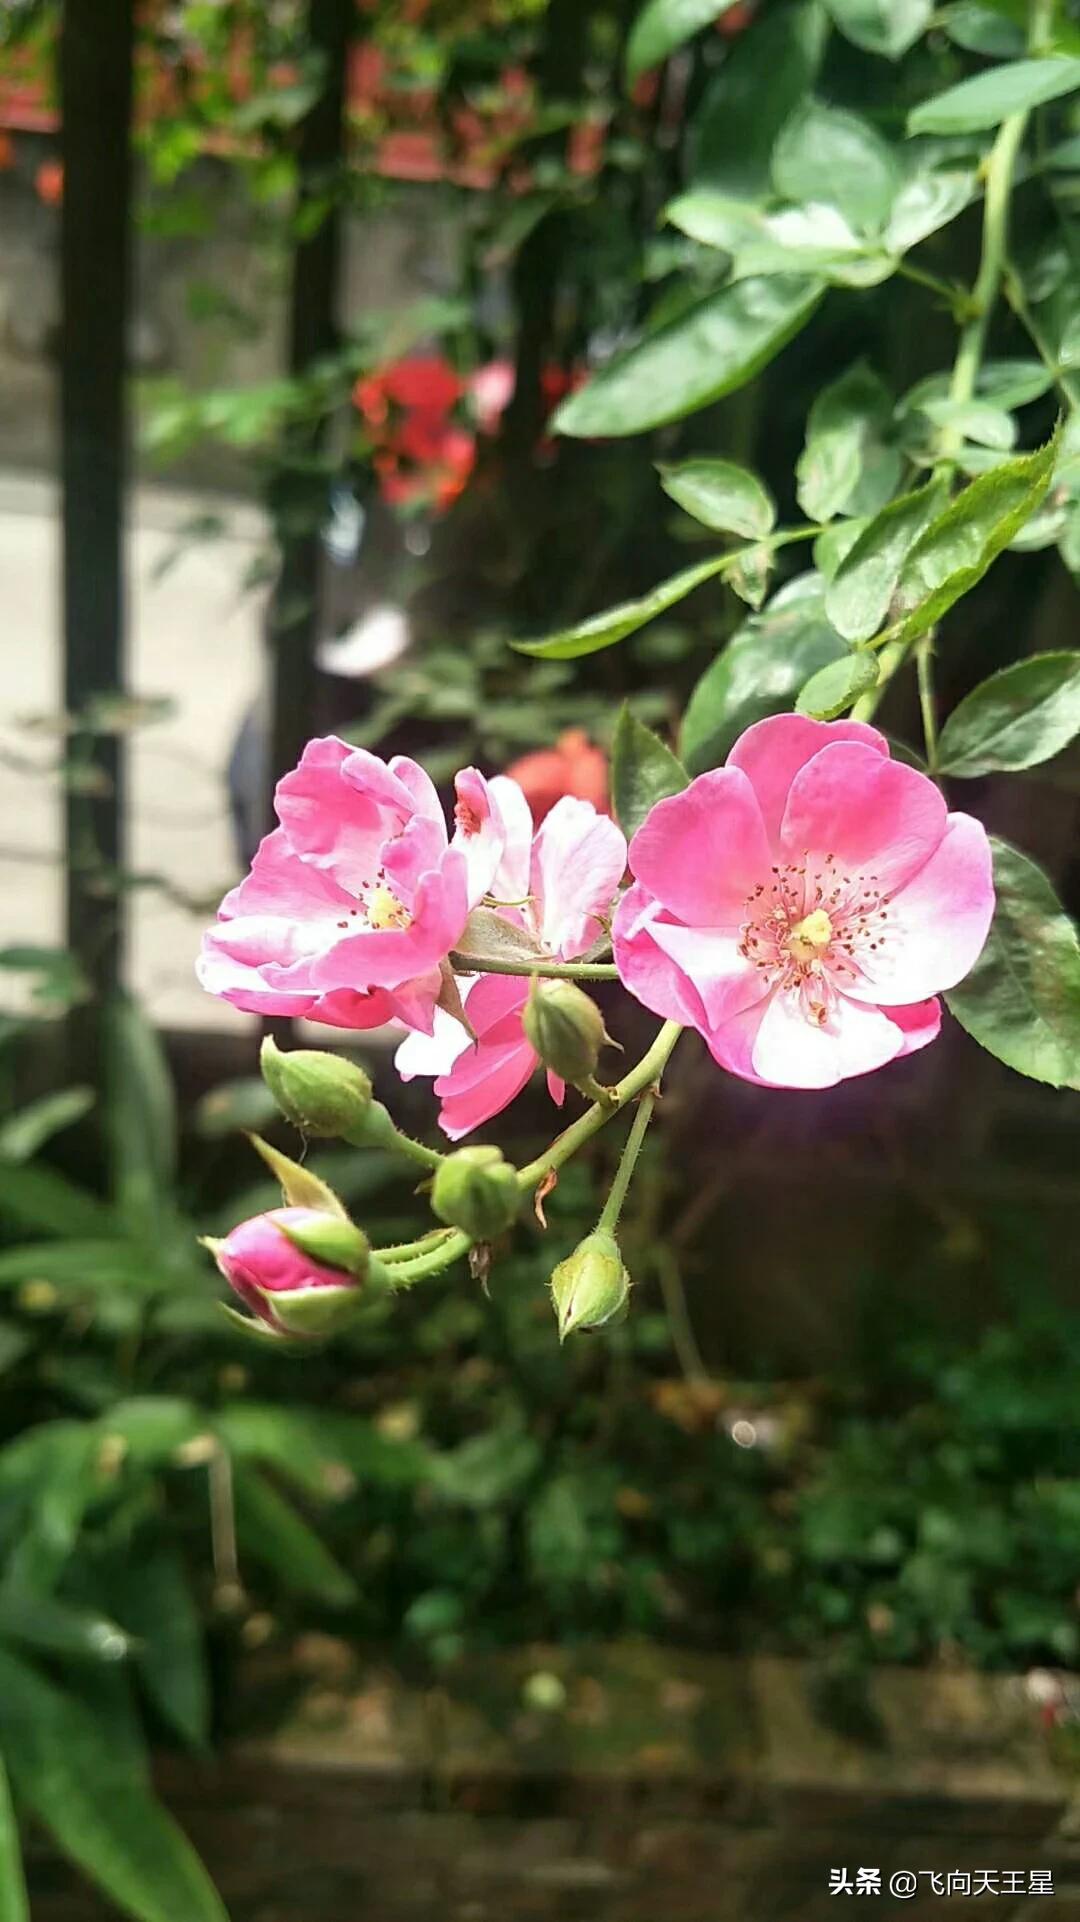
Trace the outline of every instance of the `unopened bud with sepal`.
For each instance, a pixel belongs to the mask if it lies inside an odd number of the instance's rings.
[[[343,1217],[314,1208],[292,1206],[273,1210],[237,1225],[224,1240],[206,1240],[222,1275],[264,1328],[276,1334],[313,1337],[331,1334],[355,1316],[361,1290],[371,1277],[372,1264],[368,1240],[360,1229]]]
[[[270,1036],[262,1044],[260,1064],[263,1077],[284,1116],[305,1136],[315,1139],[325,1138],[358,1139],[362,1133],[372,1104],[372,1085],[369,1077],[357,1064],[324,1051],[302,1049],[282,1052]]]
[[[614,1235],[598,1228],[579,1243],[574,1252],[556,1267],[550,1281],[561,1341],[571,1332],[597,1329],[623,1316],[628,1303],[631,1282]]]
[[[498,1147],[481,1145],[460,1149],[444,1158],[436,1172],[431,1193],[432,1210],[441,1222],[464,1231],[476,1242],[490,1241],[509,1228],[517,1216],[521,1198],[516,1171],[504,1158]]]
[[[572,981],[534,977],[522,1015],[522,1027],[527,1040],[545,1067],[565,1082],[592,1090],[602,1047],[610,1042],[600,1009],[592,999]]]

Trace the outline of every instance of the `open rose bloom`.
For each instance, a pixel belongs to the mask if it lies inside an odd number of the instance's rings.
[[[246,1011],[364,1029],[396,1018],[430,1034],[441,984],[440,967],[462,934],[470,910],[487,894],[503,856],[506,832],[484,779],[472,769],[457,775],[456,829],[451,840],[440,802],[428,775],[409,758],[381,759],[332,737],[310,742],[298,767],[278,784],[275,801],[280,826],[262,841],[249,875],[222,903],[217,924],[205,936],[197,971],[204,987]]]
[[[519,786],[505,776],[492,780],[488,791],[505,829],[505,850],[490,893],[509,921],[526,929],[549,957],[568,960],[582,953],[602,934],[626,865],[626,844],[620,829],[588,802],[568,797],[557,802],[534,835],[531,808]],[[472,1041],[457,1021],[437,1010],[433,1037],[412,1034],[397,1051],[396,1066],[404,1079],[431,1074],[441,1105],[439,1123],[450,1139],[459,1140],[499,1112],[522,1091],[539,1063],[523,1032],[521,1017],[530,987],[527,978],[484,974],[462,985],[468,1018],[477,1040]],[[565,1085],[549,1072],[548,1087],[553,1099],[561,1106]]]
[[[649,1009],[698,1029],[719,1065],[748,1080],[788,1088],[822,1088],[873,1070],[934,1040],[940,1027],[939,995],[967,975],[985,943],[994,906],[990,846],[981,824],[963,813],[950,813],[932,780],[890,757],[887,740],[873,728],[856,722],[822,723],[786,714],[751,726],[735,745],[724,768],[701,775],[682,793],[657,804],[629,846],[634,884],[620,902],[614,925],[615,956],[624,985]]]

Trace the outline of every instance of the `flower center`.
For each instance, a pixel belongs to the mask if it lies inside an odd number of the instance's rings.
[[[824,955],[833,937],[833,925],[828,913],[819,908],[806,915],[791,928],[787,943],[789,952],[796,962],[812,962]]]
[[[837,991],[867,977],[891,931],[888,898],[874,875],[844,874],[834,855],[814,856],[807,852],[801,862],[774,866],[767,881],[759,883],[745,901],[746,918],[740,928],[740,954],[762,973],[768,987],[797,993],[804,1016],[818,1026],[828,1021]]]
[[[385,882],[379,882],[372,889],[366,903],[366,910],[369,927],[374,930],[402,929],[409,926],[412,917]]]

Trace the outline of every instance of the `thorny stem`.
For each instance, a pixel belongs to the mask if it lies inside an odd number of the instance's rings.
[[[518,1172],[518,1187],[524,1194],[565,1163],[622,1108],[646,1090],[654,1089],[682,1031],[681,1025],[670,1021],[661,1029],[648,1052],[625,1077],[609,1091],[609,1099],[594,1104],[550,1145],[543,1155]],[[374,1249],[375,1257],[384,1262],[389,1258],[391,1284],[396,1290],[440,1273],[470,1249],[473,1240],[462,1231],[439,1231],[438,1243],[431,1234],[415,1244],[403,1244],[390,1250]],[[616,1197],[615,1217],[622,1205],[656,1097],[651,1091],[636,1117],[611,1194]]]
[[[455,951],[451,956],[451,962],[456,972],[466,975],[479,974],[495,974],[528,978],[539,976],[546,978],[592,980],[614,980],[619,978],[617,967],[612,963],[591,963],[525,959],[520,962],[503,958],[470,955]]]
[[[964,404],[973,398],[983,357],[990,319],[1007,271],[1008,218],[1015,168],[1029,118],[1027,111],[1012,115],[1003,122],[986,161],[981,257],[968,308],[968,316],[961,329],[948,394],[953,403]],[[852,717],[867,722],[875,714],[889,682],[907,658],[911,644],[879,636],[875,645],[880,648],[878,684],[854,704]],[[941,474],[950,479],[963,430],[954,423],[943,432]],[[1029,40],[1034,48],[1045,32],[1046,0],[1038,0],[1033,9]]]
[[[550,1172],[556,1172],[596,1133],[618,1112],[659,1078],[682,1032],[681,1023],[667,1022],[659,1032],[647,1054],[609,1091],[610,1099],[603,1103],[597,1102],[557,1138],[544,1153],[518,1172],[518,1185],[524,1192],[534,1187]]]
[[[640,1101],[609,1193],[597,1225],[599,1231],[615,1232],[656,1102],[656,1089],[652,1088],[645,1093]]]

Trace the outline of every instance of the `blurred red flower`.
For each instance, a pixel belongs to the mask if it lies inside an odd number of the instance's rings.
[[[554,747],[531,752],[514,761],[505,771],[524,790],[535,820],[538,825],[562,797],[569,796],[588,801],[600,812],[609,813],[609,778],[607,757],[582,729],[570,729],[560,735]]]

